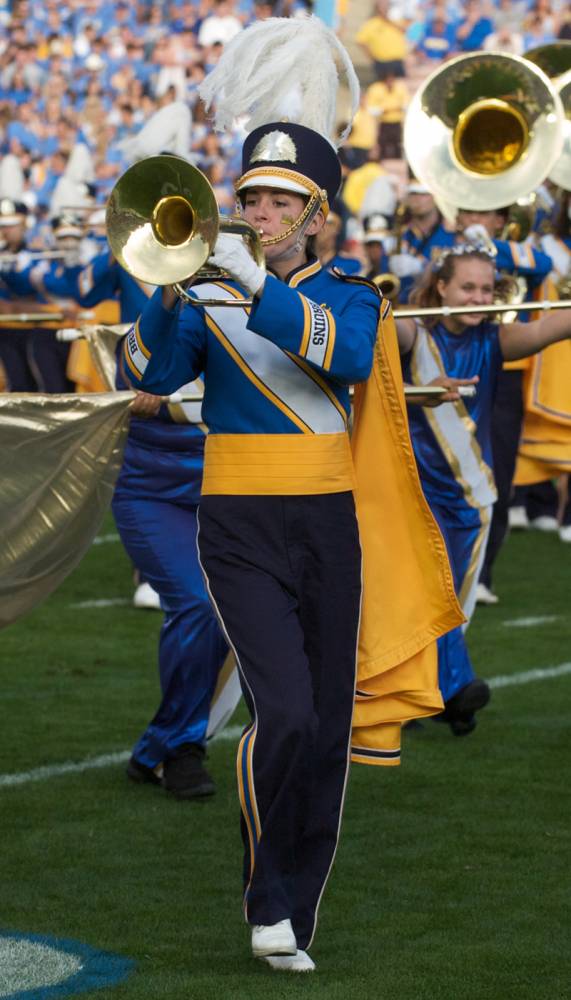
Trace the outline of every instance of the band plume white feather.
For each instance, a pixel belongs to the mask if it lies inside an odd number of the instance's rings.
[[[247,117],[246,127],[248,131],[275,121],[287,121],[311,128],[327,138],[337,149],[350,132],[351,124],[359,103],[359,83],[349,54],[337,37],[318,17],[310,15],[297,18],[269,18],[253,24],[234,37],[225,47],[217,64],[200,85],[199,92],[207,110],[213,109],[213,125],[218,132],[230,129],[236,120]],[[337,126],[337,96],[341,84],[347,88],[351,107],[344,119],[348,123],[339,134]]]

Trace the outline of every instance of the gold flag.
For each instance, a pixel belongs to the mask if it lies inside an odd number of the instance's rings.
[[[0,394],[0,626],[8,625],[28,612],[49,595],[78,564],[89,547],[110,504],[116,479],[120,469],[129,423],[129,406],[134,397],[132,391],[92,394],[41,395],[35,394]]]
[[[394,317],[386,311],[376,345],[372,371],[368,381],[356,387],[352,450],[357,482],[355,497],[363,557],[363,597],[359,640],[356,703],[353,721],[352,756],[353,762],[389,766],[399,764],[401,726],[405,721],[439,713],[444,708],[438,685],[437,638],[465,620],[455,593],[453,579],[443,538],[423,494],[410,438]]]

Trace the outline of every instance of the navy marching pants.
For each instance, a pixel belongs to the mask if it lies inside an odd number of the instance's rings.
[[[508,528],[508,514],[523,418],[523,372],[519,370],[502,370],[499,375],[492,419],[492,444],[494,475],[498,496],[493,508],[492,519],[485,557],[480,576],[481,582],[490,589],[492,585],[492,569],[506,536]]]
[[[145,766],[152,767],[176,754],[181,745],[188,743],[205,744],[210,707],[219,671],[227,654],[227,646],[206,593],[196,551],[196,508],[158,499],[134,499],[124,491],[115,493],[112,506],[119,533],[128,554],[160,597],[165,616],[159,638],[159,667],[162,699],[158,710],[134,748],[134,757]]]
[[[198,548],[209,590],[237,657],[244,696],[252,717],[238,748],[238,783],[241,803],[244,850],[245,913],[249,923],[269,925],[291,917],[299,949],[311,943],[320,898],[333,862],[339,831],[348,768],[361,588],[361,556],[352,493],[339,493],[313,496],[205,496],[200,502]]]

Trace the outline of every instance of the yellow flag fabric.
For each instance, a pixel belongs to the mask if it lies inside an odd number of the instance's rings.
[[[114,486],[121,464],[128,428],[130,403],[134,397],[132,392],[50,395],[13,393],[0,396],[0,618],[0,627],[16,621],[48,596],[78,564],[90,545],[110,504]]]
[[[114,300],[106,300],[89,310],[83,310],[82,315],[85,325],[82,326],[82,338],[72,342],[68,358],[67,369],[67,377],[76,384],[76,392],[103,392],[107,390],[113,390],[115,386],[114,376],[115,362],[114,351],[110,358],[114,369],[110,380],[108,376],[111,372],[106,370],[103,377],[91,346],[90,330],[94,332],[96,342],[98,338],[97,331],[109,329],[121,330],[128,329],[128,325],[119,325],[119,303]],[[93,314],[87,319],[88,312]]]
[[[554,478],[563,473],[571,471],[571,341],[565,340],[550,346],[529,359],[529,365],[524,377],[524,418],[514,480],[514,485],[526,485]],[[554,300],[558,297],[554,286],[550,281],[545,297]]]
[[[82,338],[71,343],[66,369],[67,378],[76,384],[76,391],[86,393],[103,392],[110,388],[103,380],[95,367],[87,340]]]
[[[400,728],[404,721],[438,713],[444,707],[438,686],[436,639],[465,620],[456,596],[444,540],[422,492],[409,433],[396,330],[390,310],[385,309],[371,374],[367,382],[356,387],[352,450],[357,482],[355,496],[363,556],[363,599],[358,655],[357,693],[353,723],[352,760],[362,763],[392,765],[399,763]]]

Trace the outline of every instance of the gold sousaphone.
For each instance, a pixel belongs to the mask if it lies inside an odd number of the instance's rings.
[[[431,74],[415,94],[405,117],[404,144],[406,157],[415,176],[441,201],[457,208],[485,210],[503,207],[534,190],[547,177],[560,156],[563,147],[564,111],[557,89],[540,67],[523,58],[499,53],[477,53],[451,59]]]
[[[260,268],[265,266],[260,237],[254,228],[242,219],[220,216],[214,192],[208,180],[200,170],[182,158],[171,154],[163,154],[143,159],[126,170],[116,183],[111,193],[106,212],[107,237],[114,256],[125,270],[140,281],[159,286],[172,285],[178,296],[194,305],[243,306],[249,304],[249,299],[199,299],[190,296],[181,283],[222,279],[229,276],[206,263],[213,250],[219,231],[242,240]]]
[[[527,51],[524,55],[525,59],[539,66],[550,79],[561,101],[565,118],[563,126],[563,143],[560,155],[548,174],[548,179],[564,190],[571,190],[571,41],[560,40],[556,42],[537,47]]]

